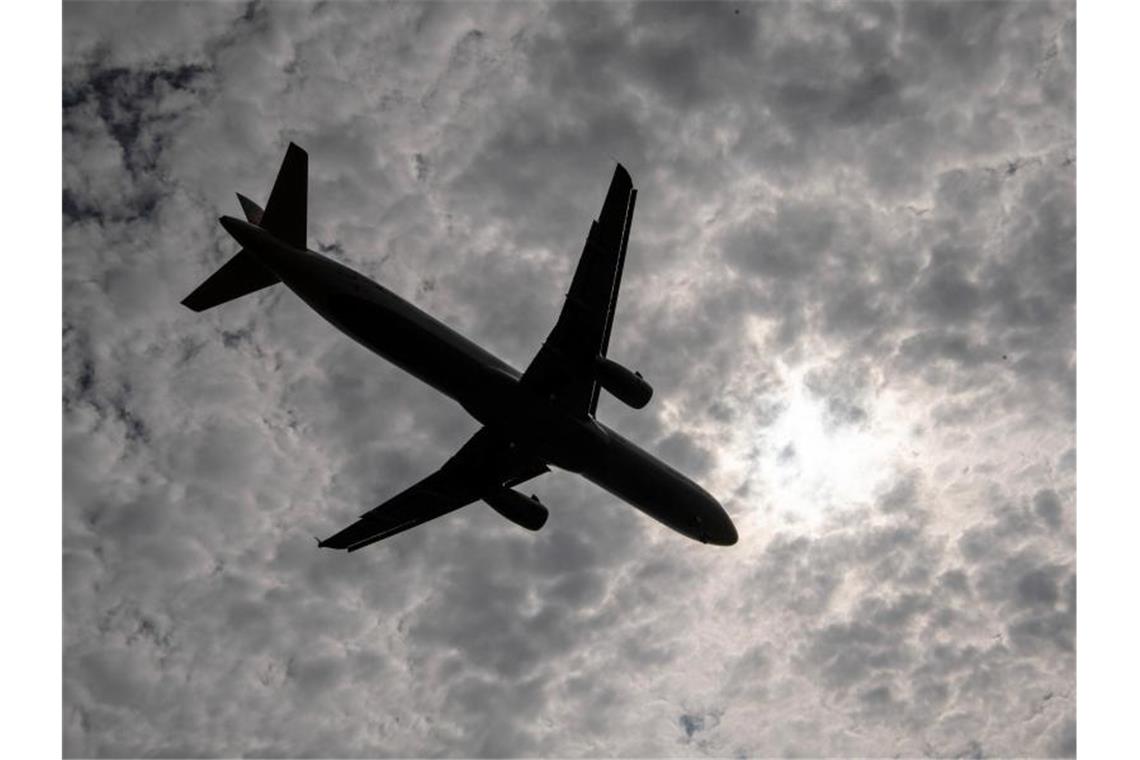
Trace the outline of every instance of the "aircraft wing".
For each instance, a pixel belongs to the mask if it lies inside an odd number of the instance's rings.
[[[509,441],[485,427],[480,430],[450,459],[438,470],[391,499],[361,516],[359,520],[329,538],[319,542],[319,546],[354,551],[461,508],[504,486],[510,487],[548,471],[547,465],[532,457],[518,453]]]
[[[553,396],[561,406],[577,416],[593,415],[596,411],[599,389],[594,370],[595,360],[607,351],[637,192],[627,171],[619,163],[615,170],[599,219],[592,224],[569,291],[555,327],[522,376],[521,383],[545,395]]]

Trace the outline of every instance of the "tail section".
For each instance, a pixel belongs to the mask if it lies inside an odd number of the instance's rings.
[[[264,210],[247,197],[237,194],[247,221],[261,227],[292,246],[304,249],[306,245],[307,211],[307,153],[291,142]],[[197,313],[264,288],[279,282],[279,278],[257,260],[256,256],[243,249],[239,252],[181,302]]]

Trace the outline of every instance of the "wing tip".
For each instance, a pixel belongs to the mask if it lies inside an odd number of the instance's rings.
[[[614,174],[614,181],[620,180],[624,183],[632,186],[632,178],[628,171],[621,162],[617,162]]]
[[[197,313],[199,313],[209,308],[199,290],[201,289],[197,289],[180,301],[181,305]]]

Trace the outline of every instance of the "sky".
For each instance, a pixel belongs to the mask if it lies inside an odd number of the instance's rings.
[[[66,756],[744,756],[803,755],[1072,756],[1075,751],[1075,12],[1072,3],[808,4],[64,4],[63,20],[63,749]],[[521,369],[549,332],[616,160],[630,169],[639,197],[609,354],[654,384],[654,401],[638,412],[604,396],[598,418],[699,481],[725,505],[741,536],[733,548],[697,545],[571,474],[554,472],[525,486],[551,508],[546,528],[531,535],[479,504],[350,556],[314,544],[438,467],[477,427],[459,406],[344,337],[281,286],[197,315],[178,302],[238,249],[215,220],[238,211],[235,191],[263,202],[290,140],[310,152],[309,246],[366,274]]]

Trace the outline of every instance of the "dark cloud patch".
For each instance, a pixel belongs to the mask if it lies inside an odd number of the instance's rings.
[[[1035,513],[1051,528],[1059,528],[1061,523],[1062,509],[1060,500],[1056,492],[1050,489],[1044,489],[1034,494],[1033,505]]]
[[[923,378],[932,383],[939,384],[947,377],[937,364],[941,362],[971,370],[998,362],[1000,358],[993,349],[975,339],[965,332],[947,332],[940,330],[931,330],[912,334],[899,343],[899,356],[903,370],[921,371]]]
[[[902,669],[911,664],[913,657],[903,638],[866,623],[854,622],[830,625],[817,633],[803,655],[805,662],[818,673],[827,687],[835,689],[845,690],[856,684],[873,677],[880,671]]]
[[[901,83],[887,71],[869,71],[858,81],[852,84],[845,100],[832,117],[840,124],[853,124],[873,119],[879,122],[891,120],[901,109]]]
[[[702,716],[697,716],[684,714],[679,718],[679,722],[687,738],[691,738],[696,732],[704,729],[704,720]]]
[[[684,713],[678,718],[678,722],[684,734],[683,741],[688,744],[693,741],[697,734],[713,730],[720,724],[724,711],[719,709],[703,713]]]
[[[970,590],[968,577],[961,569],[953,569],[945,572],[939,576],[939,582],[945,588],[957,594],[968,594]]]
[[[145,219],[154,213],[164,190],[153,174],[160,151],[170,129],[202,95],[204,79],[210,75],[203,65],[190,64],[142,72],[129,69],[78,65],[65,67],[63,98],[65,139],[64,145],[104,151],[104,163],[113,162],[127,175],[120,178],[122,197],[112,198],[101,191],[115,189],[89,183],[97,177],[77,172],[67,176],[79,159],[75,152],[65,155],[65,183],[64,204],[65,218],[75,220],[91,217],[100,220],[118,213]]]
[[[430,170],[430,161],[427,156],[417,152],[414,156],[414,171],[416,179],[422,182],[426,179]]]
[[[914,512],[918,506],[919,488],[919,476],[913,472],[899,479],[881,495],[877,502],[878,508],[885,512]]]
[[[969,254],[944,247],[932,251],[930,262],[916,283],[915,295],[918,308],[943,324],[950,324],[969,321],[976,310],[980,299],[978,291],[963,270],[959,260],[969,258]]]
[[[821,259],[828,253],[836,227],[836,221],[829,217],[832,212],[829,206],[811,203],[786,203],[781,205],[765,224],[727,241],[725,249],[728,256],[756,274],[777,281],[795,280],[812,274],[820,265]]]
[[[1076,757],[1077,747],[1076,722],[1074,718],[1064,722],[1058,734],[1057,740],[1052,751],[1059,757]]]
[[[755,571],[753,582],[749,584],[756,599],[755,604],[767,606],[773,598],[779,599],[785,608],[799,613],[818,614],[826,609],[833,594],[841,582],[842,569],[834,565],[834,560],[809,539],[801,536],[796,538],[778,536],[766,546],[763,561]]]
[[[1046,569],[1037,569],[1023,575],[1017,582],[1017,595],[1020,602],[1029,606],[1036,606],[1052,607],[1058,599],[1058,592],[1053,574]]]

